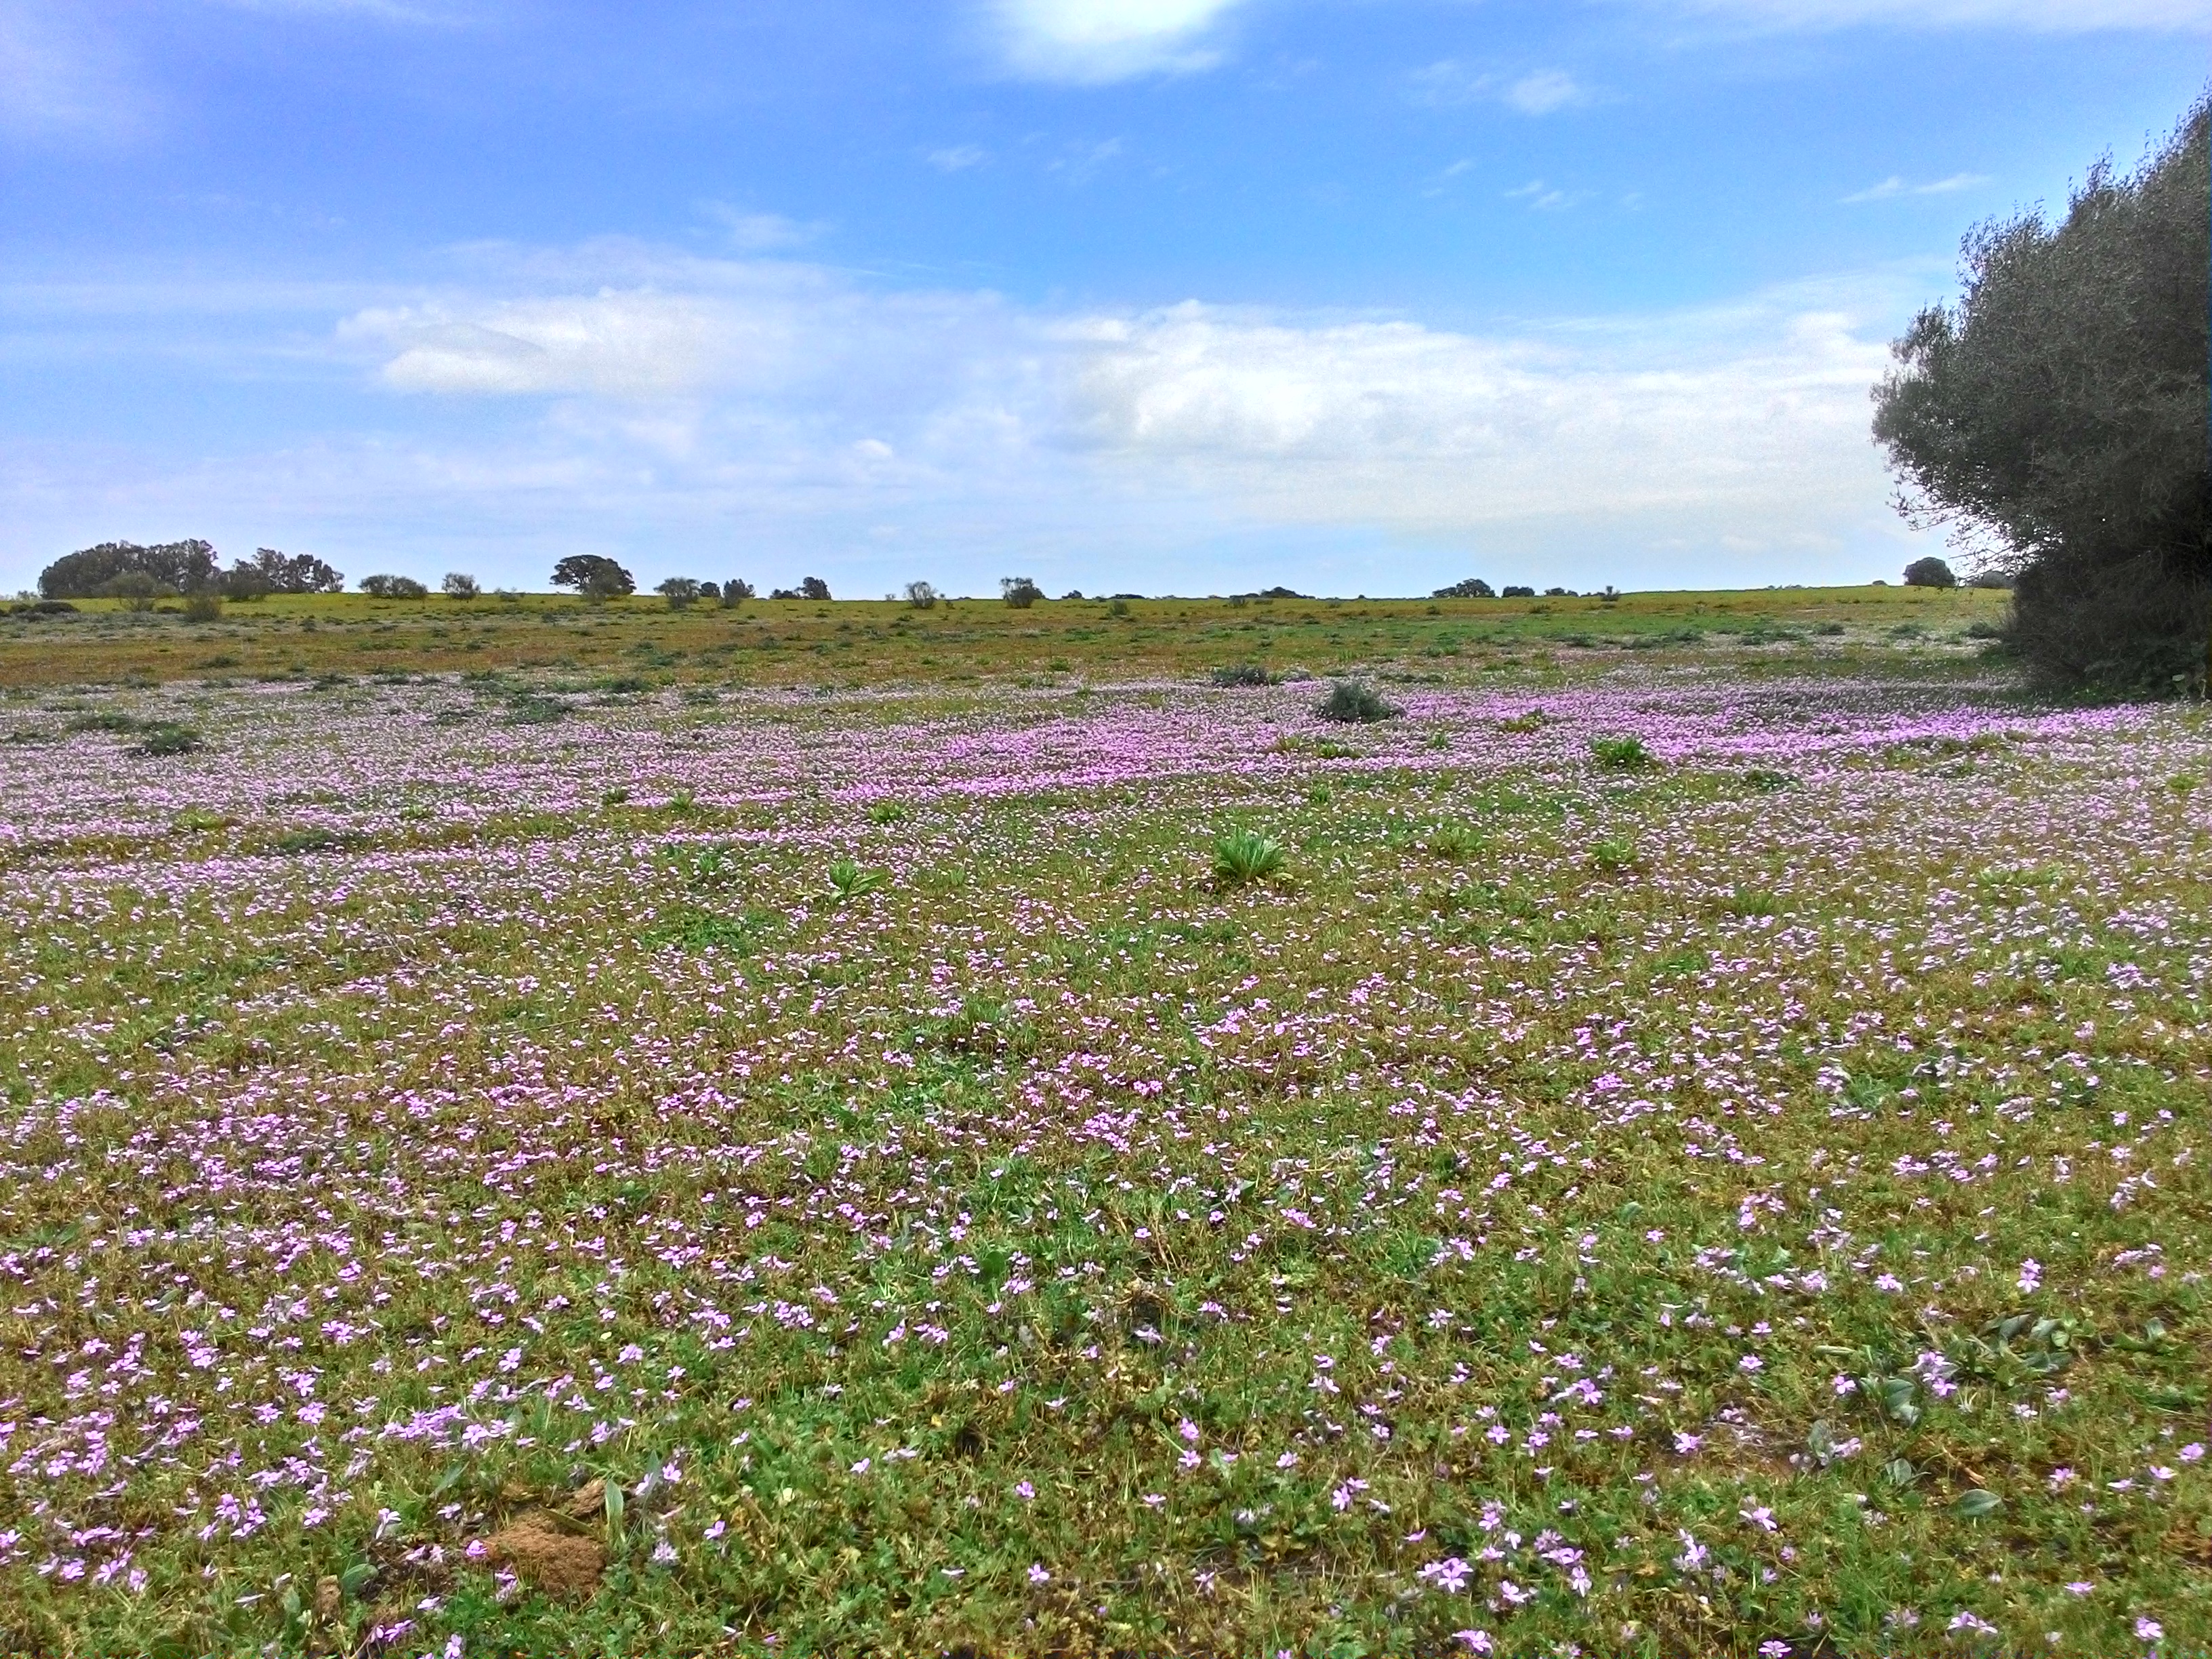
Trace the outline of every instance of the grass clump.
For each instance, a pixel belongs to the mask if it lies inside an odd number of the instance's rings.
[[[1217,884],[1225,888],[1236,888],[1271,879],[1283,872],[1287,855],[1281,842],[1253,830],[1237,830],[1220,836],[1214,844],[1213,876]]]
[[[1593,758],[1601,768],[1613,771],[1632,772],[1650,769],[1660,764],[1657,758],[1648,748],[1639,736],[1592,738],[1590,748]]]
[[[1481,850],[1481,838],[1478,832],[1463,824],[1446,823],[1431,831],[1424,842],[1424,849],[1432,857],[1449,862],[1459,862],[1473,858]]]
[[[735,916],[702,910],[688,911],[647,933],[641,942],[650,948],[674,947],[689,951],[713,951],[734,955],[751,954],[780,924],[781,920],[775,912],[760,907],[749,907]]]

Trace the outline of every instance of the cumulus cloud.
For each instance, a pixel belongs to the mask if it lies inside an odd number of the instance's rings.
[[[1389,583],[1366,566],[1300,566],[1288,550],[1415,544],[1539,559],[1559,577],[1771,580],[1754,567],[1715,565],[1716,550],[1793,550],[1792,579],[1887,531],[1884,479],[1867,434],[1866,393],[1919,286],[1902,276],[1763,294],[1724,309],[1445,329],[1403,317],[1304,315],[1190,303],[1147,312],[1037,310],[975,291],[890,291],[825,268],[775,260],[713,260],[621,242],[581,249],[473,248],[456,261],[465,275],[439,291],[360,301],[331,339],[327,372],[369,377],[398,398],[372,420],[302,435],[294,447],[213,455],[182,441],[168,459],[40,451],[0,465],[0,552],[67,538],[58,503],[192,507],[204,525],[309,522],[332,553],[362,538],[379,550],[526,545],[530,575],[548,549],[720,547],[732,521],[794,559],[848,549],[863,586],[900,579],[901,547],[933,549],[933,580],[973,563],[979,580],[1014,542],[1073,582],[1230,583],[1218,549],[1248,545],[1276,580]],[[253,295],[228,289],[207,293],[208,350],[292,349],[310,292],[270,296],[265,345],[249,337]],[[40,295],[49,335],[142,316],[146,297]]]
[[[1104,82],[1152,73],[1188,71],[1210,67],[1221,58],[1216,36],[1219,24],[1241,0],[991,0],[990,14],[1008,68],[1028,78],[1077,82]]]
[[[768,345],[759,322],[710,298],[608,291],[592,296],[517,301],[489,307],[476,316],[456,316],[437,305],[365,310],[342,325],[342,340],[387,342],[394,349],[380,370],[384,382],[398,390],[442,393],[508,394],[592,394],[629,400],[689,393],[726,374],[732,365]]]
[[[1866,394],[1887,354],[1828,294],[1779,294],[1729,310],[1481,336],[1394,320],[1302,324],[1190,304],[1135,317],[1071,322],[1071,428],[1108,464],[1228,494],[1260,515],[1449,532],[1514,521],[1572,520],[1617,532],[1640,520],[1699,521],[1712,533],[1784,541],[1880,496],[1880,473],[1866,436]]]

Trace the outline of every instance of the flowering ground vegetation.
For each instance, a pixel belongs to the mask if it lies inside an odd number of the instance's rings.
[[[605,689],[550,671],[29,689],[0,708],[0,1650],[43,1655],[1581,1655],[2202,1654],[2212,1639],[2207,1092],[2210,728],[2199,708],[2038,707],[1963,653],[1777,659],[1684,649],[1448,669],[1370,658],[1399,716],[1350,728],[1316,716],[1314,684],[1122,681]],[[1266,879],[1220,879],[1218,849],[1247,834],[1279,850]]]

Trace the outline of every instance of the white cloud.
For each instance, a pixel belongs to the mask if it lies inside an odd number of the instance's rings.
[[[1952,193],[1990,182],[1988,175],[1961,173],[1940,179],[1918,185],[1908,185],[1901,176],[1893,175],[1875,185],[1839,199],[1846,205],[1890,199],[1904,196],[1931,196]]]
[[[1575,522],[1603,537],[1675,524],[1772,545],[1818,532],[1881,498],[1881,474],[1867,436],[1867,391],[1887,358],[1830,293],[1778,293],[1721,312],[1637,318],[1485,337],[1388,321],[1302,324],[1189,304],[1136,318],[1090,319],[1067,325],[1077,345],[1070,411],[1076,430],[1115,469],[1156,473],[1233,497],[1249,513],[1279,520],[1386,525],[1402,531],[1456,533],[1504,523]]]
[[[1014,72],[1030,78],[1082,83],[1109,82],[1151,73],[1183,72],[1211,67],[1221,58],[1215,36],[1221,21],[1242,0],[990,0],[990,11],[1006,63]]]
[[[1191,303],[1147,313],[1028,310],[979,292],[884,292],[827,269],[780,261],[707,259],[611,241],[574,249],[466,249],[447,288],[383,300],[225,286],[200,295],[0,290],[0,313],[40,314],[58,352],[197,305],[210,316],[196,362],[227,349],[246,368],[296,349],[302,307],[350,304],[320,364],[293,359],[289,373],[363,375],[401,395],[367,421],[347,414],[266,447],[178,431],[146,453],[24,446],[0,461],[0,565],[28,575],[59,546],[176,519],[226,544],[290,544],[434,569],[465,556],[490,580],[537,580],[559,550],[607,550],[650,562],[729,547],[729,526],[746,525],[744,575],[787,581],[802,560],[865,592],[911,578],[986,582],[1016,544],[1056,583],[1179,587],[1336,584],[1345,591],[1422,591],[1460,572],[1407,574],[1404,548],[1456,565],[1468,549],[1565,580],[1791,580],[1851,569],[1847,548],[1879,544],[1890,567],[1885,482],[1867,434],[1867,393],[1926,273],[1760,295],[1731,308],[1449,330],[1405,319],[1281,314]]]
[[[830,228],[822,222],[799,222],[780,214],[746,211],[725,204],[710,202],[701,204],[706,214],[723,225],[732,247],[742,252],[755,252],[799,247],[818,240]]]
[[[981,165],[990,159],[988,151],[975,144],[963,144],[932,150],[925,158],[934,168],[948,173],[960,172]]]
[[[1540,69],[1516,76],[1474,68],[1456,59],[1445,59],[1413,72],[1408,80],[1413,101],[1443,106],[1494,100],[1524,115],[1542,116],[1591,101],[1591,92],[1568,72],[1555,69]]]
[[[735,307],[718,297],[606,290],[592,296],[520,300],[488,306],[470,316],[436,305],[367,310],[341,325],[340,339],[392,348],[380,372],[385,383],[400,391],[455,394],[588,394],[619,399],[651,399],[692,392],[706,386],[769,367],[781,356],[784,331],[777,317]]]
[[[1526,201],[1532,210],[1548,212],[1563,211],[1572,208],[1590,198],[1592,192],[1586,191],[1570,191],[1548,185],[1544,179],[1537,179],[1504,193],[1506,199]]]
[[[1735,20],[1757,27],[1773,29],[1827,29],[1872,24],[1912,27],[1978,26],[2008,27],[2053,33],[2085,33],[2112,29],[2212,31],[2212,0],[1663,0],[1672,9]]]
[[[1587,101],[1589,94],[1571,76],[1561,70],[1548,70],[1534,72],[1512,82],[1504,91],[1504,102],[1520,112],[1535,117]]]

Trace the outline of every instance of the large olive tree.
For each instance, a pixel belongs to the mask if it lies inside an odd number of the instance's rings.
[[[2212,98],[2205,98],[2132,174],[2095,165],[2055,226],[2035,210],[1978,226],[1964,240],[1961,294],[1954,304],[1924,310],[1893,348],[1898,365],[1876,390],[1875,430],[1900,480],[1899,507],[1917,523],[1948,525],[1976,568],[2015,579],[2009,641],[2039,676],[2062,684],[2155,695],[2203,677],[2212,603],[2212,379],[2207,375],[2212,349]]]

